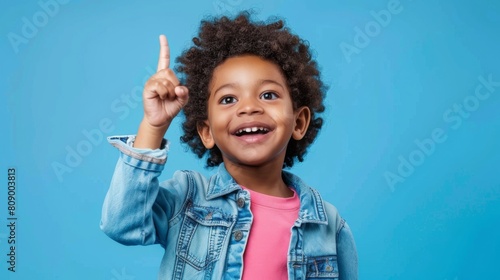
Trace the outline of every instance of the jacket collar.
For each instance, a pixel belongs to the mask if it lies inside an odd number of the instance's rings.
[[[227,194],[237,190],[240,190],[241,188],[229,173],[225,167],[224,163],[220,163],[217,173],[210,178],[207,191],[207,201]]]
[[[327,224],[328,221],[323,201],[318,191],[308,186],[297,176],[287,171],[283,171],[283,178],[286,184],[295,189],[300,201],[300,206],[298,218],[296,224],[298,227],[302,223],[308,223]],[[206,198],[210,200],[242,189],[231,176],[225,167],[223,162],[218,166],[218,172],[211,177],[208,185]]]

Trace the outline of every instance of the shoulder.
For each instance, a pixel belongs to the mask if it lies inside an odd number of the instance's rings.
[[[326,212],[328,218],[329,224],[335,224],[335,226],[337,234],[340,232],[345,225],[345,221],[341,216],[337,208],[332,204],[326,201],[324,201],[325,208],[325,212]]]
[[[209,178],[197,171],[193,170],[178,170],[173,173],[172,177],[160,183],[163,190],[174,195],[189,196],[199,192],[201,190],[205,189],[208,184]]]
[[[193,180],[196,182],[208,182],[208,178],[206,176],[199,172],[194,170],[176,170],[173,175],[173,179],[182,181],[185,180]]]
[[[163,182],[166,188],[167,187],[197,188],[206,186],[210,182],[210,178],[199,172],[194,170],[178,170],[173,173],[173,177]]]

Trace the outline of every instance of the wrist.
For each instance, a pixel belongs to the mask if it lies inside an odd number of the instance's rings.
[[[160,148],[162,141],[167,130],[170,124],[170,121],[165,124],[161,126],[154,126],[150,124],[145,120],[143,119],[140,124],[136,138],[134,142],[134,147],[139,148],[156,149]]]

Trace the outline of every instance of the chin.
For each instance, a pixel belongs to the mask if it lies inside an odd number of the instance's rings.
[[[244,158],[246,159],[242,159],[232,160],[228,159],[224,160],[225,163],[229,162],[234,165],[248,167],[260,167],[269,164],[273,162],[273,160],[269,160],[268,158]]]

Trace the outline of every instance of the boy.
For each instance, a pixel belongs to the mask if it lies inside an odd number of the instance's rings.
[[[157,72],[146,83],[143,96],[144,116],[136,136],[110,136],[109,141],[122,152],[109,190],[104,203],[101,225],[102,230],[115,240],[127,245],[161,244],[165,249],[159,275],[162,279],[357,279],[357,253],[350,229],[332,205],[322,200],[318,192],[307,186],[300,178],[282,169],[292,166],[296,158],[301,162],[307,148],[313,141],[322,125],[322,119],[317,115],[324,111],[323,100],[324,90],[315,61],[311,59],[308,47],[297,37],[284,28],[282,20],[268,24],[251,22],[248,14],[242,13],[232,20],[226,17],[203,22],[198,37],[193,39],[194,45],[179,57],[180,66],[176,69],[187,77],[182,85],[174,72],[169,68],[170,56],[167,39],[160,35],[160,55]],[[166,161],[167,142],[163,138],[172,120],[183,109],[185,116],[183,142],[187,143],[200,158],[207,155],[207,166],[218,166],[218,172],[208,179],[196,171],[177,171],[171,179],[159,184],[158,178]]]

